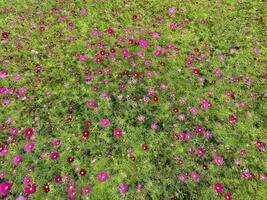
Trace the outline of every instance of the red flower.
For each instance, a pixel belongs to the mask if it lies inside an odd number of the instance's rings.
[[[79,173],[81,176],[85,176],[87,173],[88,172],[84,169],[81,169]]]
[[[3,39],[7,39],[9,35],[9,33],[7,32],[2,32],[2,37]]]
[[[223,193],[224,189],[221,183],[215,183],[213,186],[214,190],[218,193]]]
[[[142,149],[146,151],[147,149],[148,151],[148,145],[146,144],[142,144]]]
[[[33,133],[34,135],[34,129],[32,128],[27,128],[26,130],[25,128],[24,135],[26,137],[30,137],[28,138],[32,137]]]
[[[225,200],[232,200],[232,195],[229,193],[227,193],[224,197]]]

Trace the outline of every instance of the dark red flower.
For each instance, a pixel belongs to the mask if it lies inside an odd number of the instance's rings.
[[[9,35],[9,32],[2,32],[2,37],[3,39],[7,39]]]
[[[142,148],[144,151],[148,150],[148,145],[146,144],[142,144]]]
[[[79,173],[81,176],[85,176],[87,173],[88,172],[84,169],[81,169]]]

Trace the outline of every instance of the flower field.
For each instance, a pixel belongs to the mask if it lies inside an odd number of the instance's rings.
[[[0,199],[9,200],[209,200],[267,200],[267,4],[265,0],[190,0],[186,1],[178,0],[0,0]]]

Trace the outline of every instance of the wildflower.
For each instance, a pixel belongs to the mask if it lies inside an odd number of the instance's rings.
[[[182,183],[186,181],[187,179],[187,173],[183,172],[179,177],[180,182],[182,182]]]
[[[88,186],[84,186],[82,189],[82,193],[83,195],[87,195],[91,193],[92,192],[92,188]]]
[[[32,183],[34,184],[28,184],[26,188],[24,188],[24,193],[25,195],[29,195],[35,193],[36,191],[36,184]]]
[[[109,119],[105,118],[101,120],[101,123],[103,127],[108,127],[110,123]]]
[[[7,145],[0,145],[0,156],[4,156],[7,155],[9,151],[8,152],[9,149]]]
[[[215,183],[213,186],[214,190],[218,193],[223,193],[224,189],[221,183]]]
[[[194,182],[199,182],[200,180],[200,174],[199,176],[198,172],[194,171],[191,173],[191,177]]]
[[[215,163],[219,166],[223,165],[224,163],[224,162],[223,158],[219,156],[215,156],[213,159]]]
[[[114,136],[117,137],[122,137],[122,130],[118,128],[114,130]]]
[[[197,148],[195,151],[196,154],[200,156],[204,156],[206,151],[204,150],[206,149],[201,148]]]
[[[149,43],[143,38],[142,38],[137,41],[139,42],[137,42],[140,47],[144,48],[148,48],[149,47]]]
[[[1,183],[0,184],[0,194],[3,196],[7,195],[7,194],[11,189],[13,185],[11,182],[5,181]]]
[[[124,194],[128,192],[129,187],[128,186],[126,183],[121,183],[118,188],[118,189],[120,193],[120,194]]]
[[[171,7],[168,9],[168,13],[170,17],[171,16],[175,14],[176,10],[176,8],[175,7]]]
[[[106,172],[100,172],[98,176],[98,182],[103,182],[109,179],[110,177],[108,173]]]
[[[18,165],[22,162],[23,158],[21,155],[17,155],[12,158],[12,162],[14,165]]]
[[[55,160],[59,158],[59,153],[57,152],[52,152],[50,155],[50,159],[53,160]]]

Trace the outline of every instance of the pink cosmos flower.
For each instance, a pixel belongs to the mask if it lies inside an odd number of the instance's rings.
[[[121,183],[118,188],[120,194],[124,194],[128,192],[129,188],[127,184],[125,183]]]
[[[0,71],[0,78],[4,79],[7,78],[8,74],[8,72],[6,71]]]
[[[11,182],[5,181],[1,183],[0,184],[0,193],[2,196],[6,196],[7,194],[11,189],[13,185]]]
[[[198,172],[194,171],[191,173],[191,177],[194,182],[199,182],[200,180],[200,174],[199,176]]]
[[[0,179],[3,179],[5,177],[5,173],[1,171],[0,172]]]
[[[186,120],[186,116],[184,114],[180,114],[178,117],[180,121],[185,121]]]
[[[171,7],[168,9],[168,13],[170,17],[171,16],[175,14],[176,10],[176,8],[175,7]]]
[[[266,144],[260,140],[256,140],[256,145],[258,148],[260,150],[265,152],[266,150]]]
[[[220,156],[215,156],[213,159],[216,164],[216,165],[220,166],[224,164],[224,161],[222,157]]]
[[[215,76],[220,77],[222,73],[221,74],[221,69],[220,68],[216,68],[214,71]]]
[[[53,142],[54,147],[55,146],[59,146],[61,144],[61,140],[59,138],[55,138]]]
[[[185,172],[183,172],[179,177],[180,182],[184,183],[187,179],[187,173]]]
[[[11,128],[9,133],[11,134],[9,135],[16,135],[18,133],[19,129],[17,128]]]
[[[14,77],[13,75],[13,80],[16,81],[17,81],[21,80],[21,76],[19,75],[15,75]]]
[[[201,102],[201,108],[205,110],[209,109],[211,106],[211,104],[205,99],[204,98]]]
[[[193,114],[197,114],[199,111],[196,107],[192,107],[190,110],[191,113]]]
[[[0,145],[0,156],[4,156],[7,155],[9,151],[8,152],[9,149],[7,145]]]
[[[28,185],[31,181],[31,177],[26,175],[23,180],[23,184]]]
[[[114,136],[117,137],[122,137],[122,130],[118,128],[114,130]]]
[[[88,11],[86,8],[82,8],[81,10],[81,14],[84,15],[85,15],[89,12]]]
[[[228,122],[233,125],[237,123],[238,121],[238,117],[235,115],[230,115],[228,119]]]
[[[22,162],[23,158],[21,155],[17,155],[12,158],[12,162],[14,165],[18,165]]]
[[[151,129],[158,129],[158,124],[156,122],[152,122],[150,126]]]
[[[149,43],[143,38],[142,38],[137,41],[139,42],[137,42],[140,47],[144,48],[148,48],[149,47]]]
[[[33,142],[26,142],[24,146],[24,151],[26,152],[30,152],[34,150],[35,148],[35,143]]]
[[[109,179],[110,177],[108,173],[106,172],[100,172],[98,176],[98,182],[103,182]]]
[[[196,154],[200,156],[204,156],[206,151],[204,150],[206,149],[201,148],[197,148],[195,151]]]
[[[177,27],[176,21],[175,23],[173,20],[170,24],[170,28],[171,30],[175,30]]]
[[[218,193],[223,193],[224,189],[221,183],[215,183],[213,186],[214,190]]]
[[[88,59],[89,58],[85,55],[80,55],[79,59],[81,60],[79,61],[87,61]]]
[[[138,121],[144,121],[145,117],[143,115],[139,115],[137,118]]]
[[[103,127],[107,127],[111,124],[110,123],[109,119],[105,118],[101,120],[101,123]]]
[[[88,186],[84,186],[82,189],[82,193],[83,195],[87,195],[91,193],[92,192],[92,188]]]

